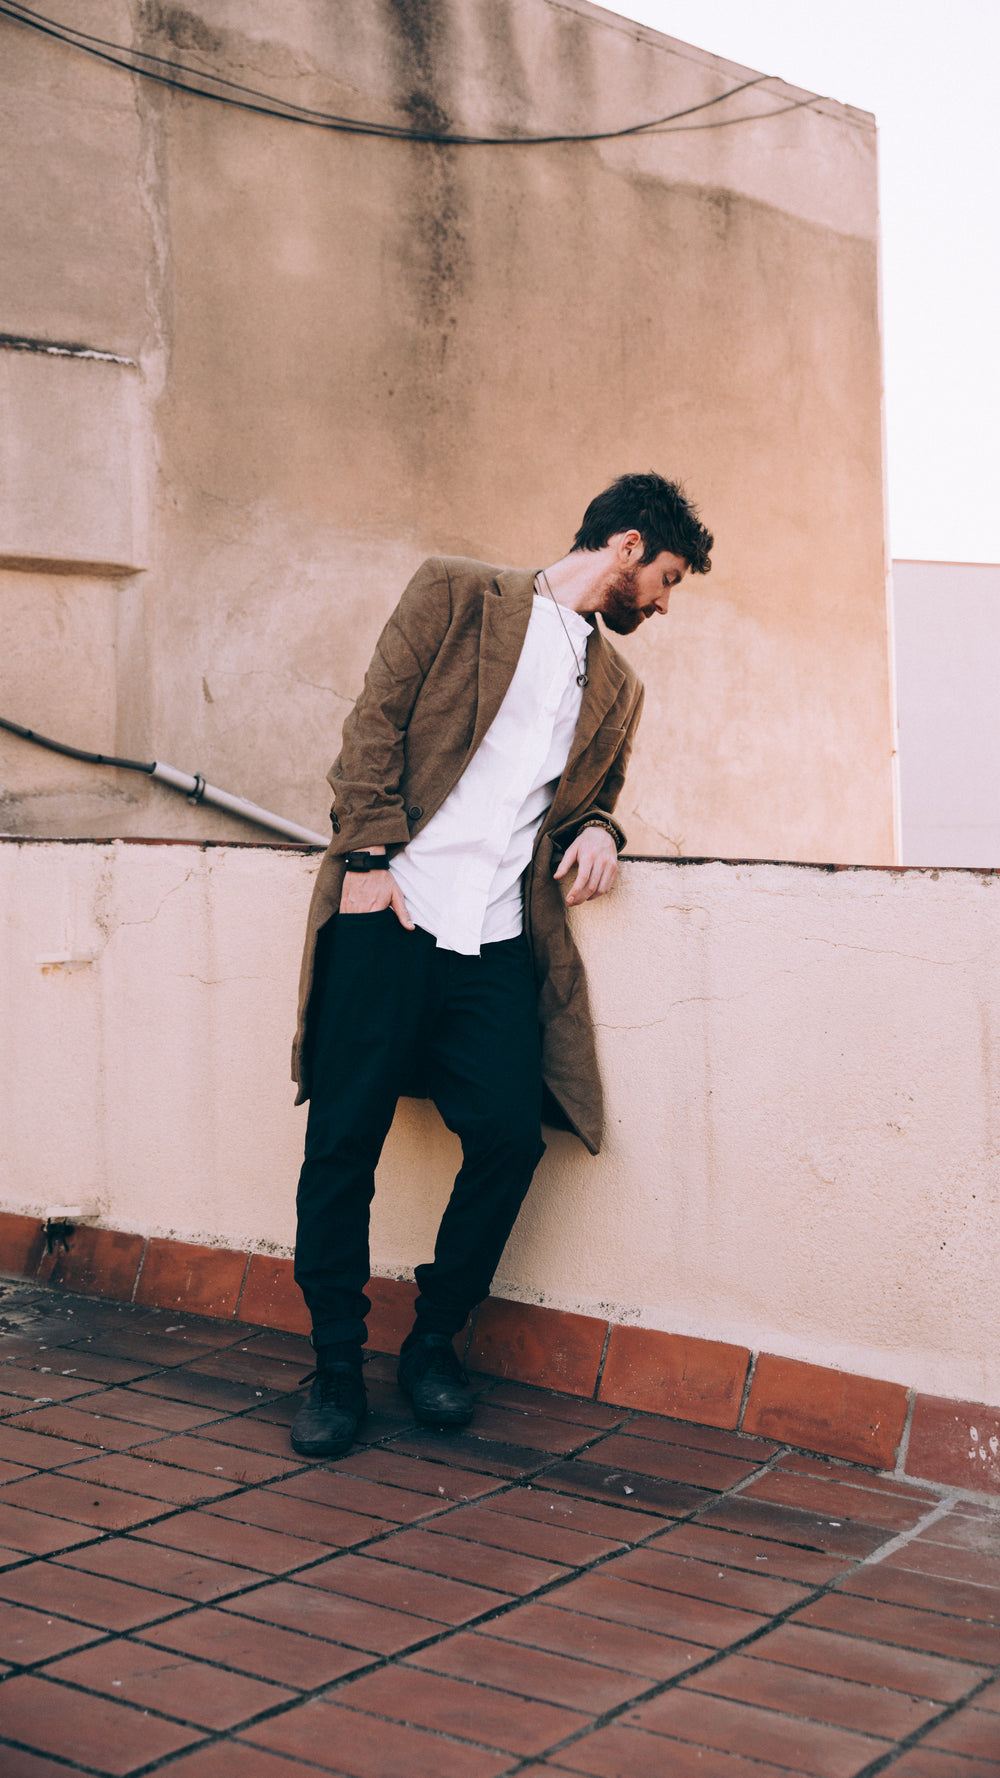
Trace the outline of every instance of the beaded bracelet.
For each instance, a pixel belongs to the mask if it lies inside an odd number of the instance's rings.
[[[616,851],[620,849],[620,831],[610,818],[596,816],[581,822],[580,832],[589,827],[598,827],[609,833],[615,843]]]

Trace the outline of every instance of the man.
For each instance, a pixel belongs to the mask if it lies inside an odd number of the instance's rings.
[[[321,866],[310,911],[292,1072],[311,1101],[299,1189],[295,1274],[311,1314],[317,1367],[310,1397],[292,1425],[292,1447],[305,1456],[335,1456],[348,1449],[366,1409],[362,1365],[369,1270],[368,1219],[377,1162],[401,1093],[426,1093],[462,1142],[463,1162],[440,1225],[432,1263],[417,1266],[416,1322],[400,1353],[398,1379],[419,1420],[440,1427],[466,1424],[473,1405],[452,1341],[489,1286],[540,1156],[543,1101],[596,1154],[601,1138],[602,1102],[584,975],[564,911],[611,889],[625,836],[613,816],[641,708],[643,686],[592,621],[625,635],[668,608],[670,593],[688,571],[707,573],[713,540],[677,485],[651,473],[621,476],[590,504],[568,555],[535,575],[461,559],[431,559],[417,571],[381,636],[332,773],[334,838]]]

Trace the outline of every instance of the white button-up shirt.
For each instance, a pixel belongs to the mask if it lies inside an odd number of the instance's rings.
[[[500,709],[458,783],[420,833],[392,858],[390,868],[416,925],[436,936],[438,947],[477,956],[482,944],[516,936],[523,928],[522,878],[538,832],[566,764],[579,714],[583,689],[575,682],[585,661],[590,625],[578,613],[536,593],[518,665]]]

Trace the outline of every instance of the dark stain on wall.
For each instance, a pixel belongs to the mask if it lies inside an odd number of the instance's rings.
[[[432,364],[441,365],[458,322],[458,306],[471,267],[466,225],[467,204],[464,165],[460,157],[476,150],[450,148],[445,145],[415,142],[408,148],[410,220],[414,231],[407,281],[419,326],[431,336]],[[448,93],[450,71],[457,69],[461,58],[451,42],[452,0],[384,0],[387,42],[392,63],[395,104],[415,129],[447,133],[461,127]]]

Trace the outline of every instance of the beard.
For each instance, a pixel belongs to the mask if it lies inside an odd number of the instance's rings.
[[[638,576],[635,568],[626,568],[614,577],[606,589],[602,603],[598,609],[607,628],[617,634],[626,635],[633,633],[644,620],[644,612],[639,602]]]

